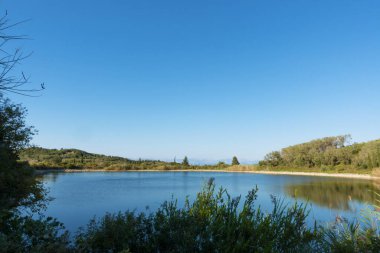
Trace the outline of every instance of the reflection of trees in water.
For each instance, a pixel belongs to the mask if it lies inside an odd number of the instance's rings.
[[[60,173],[43,173],[45,174],[40,174],[36,176],[37,180],[46,182],[54,182],[52,183],[56,182],[57,178],[59,177]]]
[[[370,204],[376,204],[374,191],[380,192],[380,186],[379,182],[365,181],[318,181],[296,185],[285,185],[285,191],[290,197],[308,200],[319,205],[329,207],[327,208],[342,210],[350,210],[349,202],[353,200],[361,202],[366,202]]]

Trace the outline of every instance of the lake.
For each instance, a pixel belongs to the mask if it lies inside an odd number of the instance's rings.
[[[78,173],[49,173],[42,176],[43,183],[49,190],[49,196],[53,198],[46,211],[46,215],[55,217],[63,223],[69,231],[75,232],[78,227],[86,225],[92,217],[100,217],[107,212],[117,212],[129,209],[138,211],[151,212],[158,208],[163,201],[177,198],[181,208],[187,195],[192,200],[201,189],[203,185],[210,178],[215,178],[215,182],[218,187],[226,187],[231,196],[245,195],[257,185],[259,190],[257,204],[269,212],[272,208],[271,195],[282,198],[290,205],[296,201],[300,203],[309,203],[310,209],[308,222],[311,226],[315,220],[324,223],[333,221],[338,215],[350,219],[358,218],[361,210],[376,203],[374,191],[380,192],[380,182],[370,180],[324,177],[277,175],[267,175],[243,173],[210,172],[80,172]]]

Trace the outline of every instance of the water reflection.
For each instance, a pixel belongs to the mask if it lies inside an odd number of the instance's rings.
[[[380,182],[372,181],[362,181],[354,180],[350,181],[344,180],[317,180],[319,181],[303,182],[305,183],[285,185],[285,193],[292,197],[297,199],[308,200],[313,203],[332,209],[350,211],[352,210],[350,205],[353,201],[364,202],[372,205],[376,204],[376,192],[380,193]]]
[[[43,182],[49,182],[53,183],[57,181],[58,177],[62,174],[64,173],[54,172],[50,172],[52,173],[45,173],[37,174],[36,177],[37,180]]]

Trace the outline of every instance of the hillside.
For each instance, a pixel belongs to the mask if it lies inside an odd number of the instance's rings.
[[[48,149],[37,147],[32,147],[22,150],[20,153],[20,161],[28,162],[33,167],[37,169],[75,169],[98,170],[100,169],[105,170],[164,170],[187,169],[214,169],[226,167],[226,165],[221,164],[217,165],[189,166],[185,166],[179,163],[171,162],[166,162],[155,160],[133,160],[121,157],[95,154],[76,149]]]
[[[289,168],[318,169],[324,171],[334,170],[339,172],[343,172],[353,170],[365,173],[369,173],[374,169],[380,167],[380,140],[376,140],[367,142],[350,144],[350,136],[348,135],[342,136],[328,137],[292,146],[267,154],[263,160],[259,162],[260,167],[265,167],[270,169]]]

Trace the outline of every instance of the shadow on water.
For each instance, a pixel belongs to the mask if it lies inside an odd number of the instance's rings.
[[[41,173],[36,175],[36,179],[39,181],[44,182],[52,182],[52,183],[56,182],[59,176],[63,174],[64,173],[56,172],[51,172],[49,173]]]
[[[296,199],[300,199],[308,201],[315,204],[337,210],[352,211],[350,204],[352,201],[364,202],[374,206],[376,203],[376,196],[375,192],[380,193],[380,181],[367,181],[355,180],[351,181],[343,180],[322,180],[320,181],[314,181],[306,183],[287,185],[284,186],[284,192],[288,195]]]

